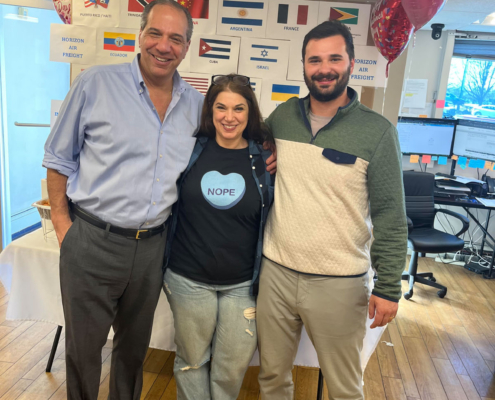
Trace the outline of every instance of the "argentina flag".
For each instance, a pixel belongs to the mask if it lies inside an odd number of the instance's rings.
[[[222,3],[221,20],[221,24],[244,26],[262,26],[264,17],[266,14],[266,4],[262,1],[245,1],[223,0]]]

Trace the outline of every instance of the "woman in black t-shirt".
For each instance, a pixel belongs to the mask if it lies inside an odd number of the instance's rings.
[[[189,164],[178,184],[179,198],[174,209],[167,250],[167,268],[164,280],[164,289],[173,312],[177,350],[174,368],[179,400],[206,399],[221,400],[236,399],[249,363],[257,346],[255,297],[259,277],[264,224],[273,198],[273,178],[266,170],[266,160],[271,153],[263,149],[262,143],[271,137],[264,124],[248,77],[230,74],[214,76],[203,106],[200,133]]]

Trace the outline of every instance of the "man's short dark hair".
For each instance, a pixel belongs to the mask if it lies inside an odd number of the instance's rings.
[[[346,51],[351,62],[354,58],[354,49],[353,38],[351,33],[348,27],[342,23],[336,20],[329,20],[331,21],[326,21],[317,26],[307,33],[304,39],[302,49],[302,58],[304,63],[306,48],[309,41],[315,39],[321,39],[325,38],[339,35],[343,37],[345,41],[346,45]]]
[[[148,22],[148,18],[151,11],[154,6],[159,5],[166,5],[177,9],[181,11],[185,14],[187,21],[188,26],[186,34],[186,39],[188,42],[191,40],[193,29],[193,21],[191,16],[188,10],[176,1],[172,0],[155,0],[148,3],[145,7],[141,17],[140,28],[143,32]]]

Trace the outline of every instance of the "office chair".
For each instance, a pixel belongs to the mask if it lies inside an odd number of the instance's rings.
[[[415,282],[440,289],[437,293],[441,299],[447,294],[447,288],[437,283],[435,278],[431,272],[423,273],[417,273],[418,255],[425,256],[426,253],[439,253],[456,252],[463,249],[465,240],[458,238],[469,228],[469,221],[467,217],[446,209],[436,209],[434,203],[434,174],[412,171],[404,171],[403,175],[407,218],[408,222],[408,246],[412,251],[409,267],[409,271],[402,274],[402,280],[409,280],[409,291],[404,294],[404,299],[409,300],[413,295],[413,287]],[[434,220],[438,212],[452,216],[462,221],[462,229],[454,235],[434,229]]]

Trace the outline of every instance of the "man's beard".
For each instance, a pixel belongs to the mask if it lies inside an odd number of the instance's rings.
[[[304,79],[307,86],[309,90],[311,96],[316,100],[322,102],[327,102],[332,101],[338,98],[346,90],[349,80],[351,72],[351,68],[350,65],[346,72],[341,76],[337,74],[319,74],[313,75],[310,79],[304,70]],[[324,92],[319,89],[316,82],[316,81],[323,79],[337,79],[333,90]]]

